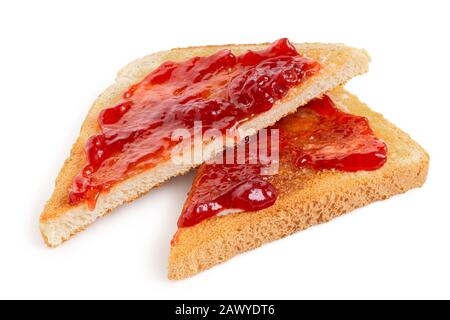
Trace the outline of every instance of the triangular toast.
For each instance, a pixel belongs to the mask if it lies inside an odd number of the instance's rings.
[[[429,157],[425,150],[416,143],[405,133],[386,120],[383,116],[371,110],[354,96],[341,88],[336,88],[327,94],[341,110],[356,115],[367,117],[375,135],[386,143],[389,149],[386,165],[375,171],[343,172],[332,170],[317,171],[313,170],[281,170],[277,179],[277,189],[281,190],[280,197],[272,207],[255,212],[243,212],[213,217],[191,227],[179,229],[172,242],[169,261],[169,279],[176,280],[187,278],[228,260],[237,255],[256,248],[266,243],[279,239],[317,224],[323,223],[355,209],[423,185],[427,177]]]
[[[84,148],[88,139],[98,132],[97,117],[103,109],[114,106],[129,87],[143,79],[148,74],[166,61],[183,61],[196,56],[204,56],[212,54],[222,49],[231,49],[233,53],[240,54],[250,49],[259,51],[269,44],[257,45],[234,45],[197,47],[177,49],[158,53],[143,58],[131,63],[119,72],[115,83],[103,92],[92,106],[84,122],[79,136],[56,181],[55,189],[40,218],[40,229],[46,244],[52,247],[57,246],[85,228],[96,220],[120,205],[134,200],[165,181],[175,176],[183,174],[190,170],[194,165],[177,165],[169,161],[161,163],[155,167],[115,185],[106,193],[99,196],[95,210],[90,211],[85,203],[75,206],[68,205],[68,191],[75,177],[83,167],[86,161]],[[286,97],[276,103],[271,110],[260,115],[243,124],[240,129],[244,130],[251,129],[258,130],[271,125],[315,97],[346,82],[354,76],[367,72],[370,59],[364,50],[354,49],[338,44],[295,44],[296,49],[303,55],[317,61],[323,66],[319,73],[297,87],[290,89]],[[223,144],[217,145],[211,144],[204,148],[204,159],[206,160],[223,150]]]

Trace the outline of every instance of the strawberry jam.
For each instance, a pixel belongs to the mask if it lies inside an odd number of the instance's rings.
[[[118,182],[151,168],[164,161],[170,159],[171,152],[180,141],[172,141],[172,133],[178,129],[185,129],[193,133],[194,122],[201,121],[203,130],[217,129],[223,132],[236,126],[272,108],[275,102],[284,97],[291,88],[318,72],[320,65],[316,62],[301,56],[287,39],[280,39],[262,51],[249,51],[236,57],[230,50],[223,50],[207,57],[196,57],[183,62],[166,62],[152,72],[141,82],[130,87],[117,105],[102,111],[98,118],[100,133],[89,138],[85,147],[87,164],[75,178],[69,194],[69,203],[74,205],[87,201],[92,210],[95,206],[96,200],[101,192],[106,191]]]
[[[350,114],[340,111],[329,97],[325,96],[321,99],[315,99],[295,114],[286,119],[282,119],[277,125],[280,131],[282,157],[290,158],[297,167],[306,167],[314,169],[335,169],[348,172],[363,171],[373,171],[383,166],[387,159],[387,147],[384,142],[376,138],[370,126],[367,118]]]
[[[256,164],[205,164],[200,167],[193,185],[192,191],[185,206],[184,211],[178,222],[178,227],[186,227],[191,226],[216,215],[227,209],[238,209],[246,211],[257,211],[272,206],[275,202],[277,198],[277,192],[274,186],[270,183],[269,176],[262,175],[261,172],[264,166]]]
[[[320,99],[315,99],[294,114],[283,119],[269,130],[278,129],[280,138],[279,151],[279,162],[294,168],[308,168],[317,170],[326,169],[336,169],[341,171],[352,172],[361,170],[370,171],[378,169],[385,164],[387,157],[387,147],[385,143],[377,138],[370,127],[367,118],[353,115],[340,111],[329,97],[325,96]],[[276,201],[278,196],[276,187],[272,184],[273,176],[264,175],[262,170],[269,165],[249,164],[249,157],[247,152],[246,164],[205,164],[200,167],[182,214],[178,222],[178,227],[190,227],[225,210],[257,211],[272,206]],[[259,141],[258,148],[267,147]]]

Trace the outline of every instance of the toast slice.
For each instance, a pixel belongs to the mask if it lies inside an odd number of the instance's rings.
[[[86,161],[84,149],[87,139],[98,132],[97,118],[100,112],[104,109],[115,105],[120,99],[123,93],[132,85],[140,81],[148,74],[166,61],[183,61],[196,56],[206,56],[223,49],[231,49],[233,53],[240,54],[250,49],[255,50],[262,50],[269,44],[237,45],[214,46],[183,48],[153,54],[133,62],[120,71],[114,84],[107,89],[100,95],[91,108],[82,126],[80,135],[74,145],[70,155],[66,161],[57,178],[54,192],[45,207],[40,219],[40,230],[47,245],[53,247],[57,246],[84,229],[96,220],[122,204],[132,201],[146,193],[163,182],[175,176],[183,174],[190,170],[194,165],[176,164],[171,161],[161,163],[155,167],[115,185],[106,193],[100,195],[95,210],[90,211],[86,204],[74,206],[69,205],[68,198],[69,189],[75,176],[79,173]],[[250,129],[258,130],[271,125],[288,114],[293,112],[300,106],[305,104],[311,99],[346,82],[354,76],[367,72],[370,59],[368,55],[364,50],[354,49],[338,44],[295,44],[296,48],[300,54],[315,60],[322,64],[322,68],[320,72],[297,87],[290,89],[286,97],[277,102],[270,111],[264,113],[241,125],[239,131],[246,132]],[[207,160],[223,150],[222,143],[209,143],[203,142],[203,160]]]
[[[179,229],[173,240],[170,253],[168,275],[171,280],[178,280],[187,278],[228,260],[239,254],[256,248],[266,243],[279,239],[317,224],[325,222],[375,201],[386,199],[394,195],[403,193],[410,189],[422,186],[426,179],[429,165],[429,157],[425,150],[416,143],[406,134],[368,107],[342,88],[336,88],[327,94],[341,110],[353,114],[367,117],[375,135],[386,143],[389,151],[386,164],[376,171],[342,172],[331,170],[320,171],[302,170],[281,167],[274,183],[279,193],[279,198],[273,206],[256,212],[243,212],[213,217],[192,227]]]

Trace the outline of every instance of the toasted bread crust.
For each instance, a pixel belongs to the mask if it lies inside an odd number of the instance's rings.
[[[176,280],[187,278],[225,261],[241,253],[251,250],[269,242],[279,239],[317,224],[322,223],[378,200],[382,200],[423,185],[426,179],[429,165],[429,157],[425,150],[416,143],[405,133],[363,104],[358,99],[340,87],[328,93],[338,106],[351,113],[367,117],[377,136],[386,142],[389,149],[388,160],[385,166],[376,171],[349,173],[334,171],[315,172],[310,170],[295,171],[291,168],[282,167],[280,173],[273,181],[280,193],[277,203],[270,208],[256,212],[239,213],[212,218],[193,227],[180,229],[175,236],[171,249],[169,261],[169,279]]]
[[[177,61],[185,60],[193,56],[201,56],[208,55],[225,48],[231,49],[234,53],[239,54],[249,49],[259,50],[267,44],[258,45],[238,45],[195,47],[178,49],[157,53],[132,62],[119,72],[115,83],[101,94],[91,108],[82,126],[80,135],[73,147],[70,156],[66,161],[56,180],[54,193],[48,201],[40,218],[40,229],[46,243],[50,246],[57,246],[88,226],[98,218],[106,214],[118,206],[134,200],[171,177],[188,172],[194,166],[175,166],[168,163],[162,163],[159,167],[131,178],[113,187],[110,192],[100,196],[95,212],[89,212],[85,203],[74,208],[68,204],[68,191],[75,176],[81,169],[85,163],[84,147],[88,138],[98,132],[97,118],[100,111],[117,103],[125,90],[133,84],[140,81],[163,62],[168,60]],[[260,129],[273,124],[286,115],[296,110],[298,106],[306,103],[311,99],[359,74],[366,73],[370,59],[365,51],[334,44],[297,44],[297,48],[300,53],[322,63],[324,67],[320,74],[313,77],[300,86],[290,90],[289,94],[283,100],[276,103],[273,110],[253,119],[241,127],[243,131],[251,128]],[[205,160],[221,150],[215,150],[212,145]]]

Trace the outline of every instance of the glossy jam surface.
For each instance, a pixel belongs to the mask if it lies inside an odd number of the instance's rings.
[[[204,220],[214,216],[228,209],[238,209],[248,211],[257,211],[272,206],[275,202],[277,198],[277,192],[274,186],[270,182],[270,177],[261,174],[261,170],[264,166],[249,164],[236,165],[228,164],[212,164],[210,165],[202,165],[199,170],[190,195],[178,223],[178,227],[187,227],[192,226]]]
[[[284,97],[291,88],[318,72],[320,65],[312,60],[300,56],[287,39],[281,39],[261,51],[250,51],[238,56],[226,49],[206,57],[196,57],[184,62],[166,62],[150,74],[141,82],[132,86],[123,96],[121,101],[115,106],[104,110],[99,116],[98,121],[101,133],[90,138],[86,145],[87,164],[74,180],[69,195],[69,203],[75,205],[86,200],[92,210],[95,206],[96,200],[101,192],[107,191],[116,183],[152,167],[170,158],[171,152],[179,142],[172,139],[172,134],[175,130],[186,129],[193,133],[194,122],[201,121],[203,131],[213,128],[224,132],[261,113],[270,109],[276,101]]]
[[[387,147],[385,143],[377,138],[370,127],[367,118],[353,115],[340,111],[329,97],[314,100],[294,114],[284,119],[270,129],[279,129],[280,142],[279,147],[279,162],[290,163],[293,168],[328,169],[334,169],[350,172],[362,170],[369,171],[378,169],[384,165],[387,159]],[[227,165],[206,164],[201,166],[198,173],[178,224],[179,227],[189,227],[229,209],[249,211],[257,211],[272,206],[277,200],[277,190],[271,183],[271,176],[263,175],[261,170],[268,166],[259,164]],[[258,147],[265,146],[259,143]]]

